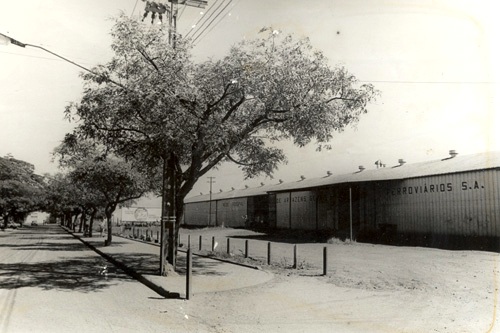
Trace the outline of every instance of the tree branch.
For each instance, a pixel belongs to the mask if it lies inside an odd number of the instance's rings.
[[[150,63],[155,69],[157,71],[159,71],[159,69],[155,62],[142,50],[140,48],[136,48],[139,53],[144,57],[146,61]]]
[[[223,122],[225,122],[239,107],[240,106],[244,103],[246,99],[244,95],[243,95],[240,100],[233,105],[231,107],[223,118],[222,121]]]

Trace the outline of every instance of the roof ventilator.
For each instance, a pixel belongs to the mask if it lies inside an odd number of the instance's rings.
[[[453,158],[457,156],[459,154],[455,151],[457,150],[450,150],[449,153],[450,157]]]
[[[357,168],[359,168],[359,172],[363,172],[361,171],[365,170],[365,167],[361,165]]]
[[[406,162],[404,159],[400,159],[398,160],[399,166],[400,166],[404,165]]]

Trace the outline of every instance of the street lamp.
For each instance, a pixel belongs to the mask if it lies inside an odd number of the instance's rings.
[[[79,64],[72,61],[41,46],[25,43],[23,43],[15,39],[4,34],[0,34],[0,45],[8,45],[12,44],[21,47],[25,48],[27,46],[40,49],[57,57],[82,69],[92,74],[105,79],[105,80],[118,86],[126,89],[124,86],[112,80],[108,77],[102,74],[97,73]]]

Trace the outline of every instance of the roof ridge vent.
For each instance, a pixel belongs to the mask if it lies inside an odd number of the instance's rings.
[[[306,179],[307,178],[303,175],[301,175],[300,178],[301,178],[300,181],[302,181]]]
[[[284,181],[281,179],[278,180],[279,184],[282,184]]]
[[[331,171],[327,171],[327,177],[331,176],[332,174],[332,172]]]
[[[401,167],[403,165],[407,162],[403,159],[399,159],[398,162]]]
[[[457,156],[458,154],[459,153],[455,151],[457,150],[450,150],[449,153],[450,157],[453,158]]]
[[[365,167],[362,165],[361,165],[357,168],[359,168],[359,172],[363,172],[361,171],[365,170]]]

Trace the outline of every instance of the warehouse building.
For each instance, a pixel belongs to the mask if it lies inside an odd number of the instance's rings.
[[[248,226],[248,222],[258,220],[274,229],[323,230],[342,237],[350,237],[360,240],[446,247],[496,248],[500,237],[500,153],[494,152],[460,156],[454,151],[450,151],[450,155],[440,160],[410,164],[401,159],[393,166],[386,166],[377,161],[377,167],[369,170],[361,165],[354,173],[335,175],[329,172],[323,177],[308,179],[302,177],[297,181],[213,194],[210,201],[204,195],[185,200],[185,222],[189,224],[206,225],[211,221],[213,225],[240,227]],[[207,222],[207,209],[213,213]]]

